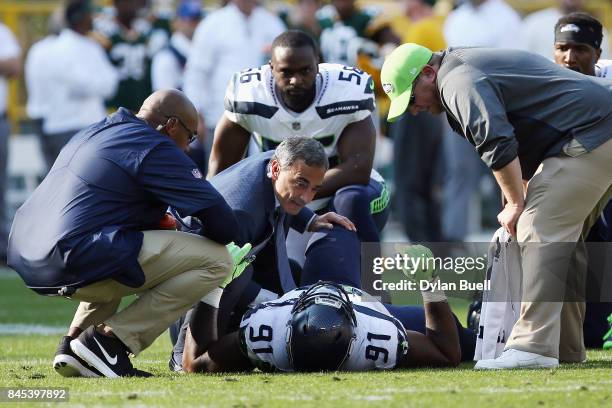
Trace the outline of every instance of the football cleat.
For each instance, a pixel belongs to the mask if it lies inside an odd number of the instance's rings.
[[[356,336],[355,329],[357,322],[353,306],[345,290],[337,283],[320,281],[302,293],[293,307],[288,325],[287,347],[289,359],[295,371],[328,371],[340,369],[350,354]]]

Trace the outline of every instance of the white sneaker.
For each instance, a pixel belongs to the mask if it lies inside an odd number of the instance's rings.
[[[498,357],[494,359],[481,360],[477,362],[474,368],[476,370],[514,369],[525,368],[555,368],[559,366],[559,362],[557,358],[548,357],[537,354],[514,349],[507,349]]]

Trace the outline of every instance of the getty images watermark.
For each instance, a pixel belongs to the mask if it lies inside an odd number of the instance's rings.
[[[456,291],[484,291],[490,289],[490,279],[481,279],[475,280],[471,273],[476,272],[478,277],[483,276],[482,272],[487,269],[487,252],[481,255],[448,251],[442,251],[447,255],[439,256],[421,251],[409,252],[410,244],[395,244],[384,246],[380,256],[370,256],[365,258],[372,260],[368,264],[374,277],[371,281],[372,288],[376,291],[424,291],[433,290]],[[437,276],[445,276],[452,274],[459,276],[469,273],[469,277],[456,279],[438,280],[433,282],[428,279],[420,279],[424,275],[434,271]],[[392,279],[398,277],[397,272],[401,273],[400,279]]]
[[[378,297],[390,295],[394,304],[412,304],[420,301],[420,291],[435,289],[444,290],[449,298],[457,298],[471,300],[483,298],[493,302],[612,302],[612,243],[588,242],[523,243],[519,246],[513,239],[496,239],[489,242],[421,243],[431,251],[426,254],[412,249],[411,243],[385,243],[379,244],[363,243],[361,249],[361,283],[364,290]],[[523,263],[530,265],[546,283],[546,290],[533,293],[523,290]],[[440,278],[437,282],[431,279],[422,271],[433,272]]]

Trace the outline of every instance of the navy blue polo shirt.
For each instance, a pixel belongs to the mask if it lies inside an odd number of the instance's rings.
[[[137,287],[144,283],[144,275],[137,259],[143,240],[142,230],[156,229],[168,206],[172,206],[184,217],[223,202],[223,198],[202,176],[197,167],[170,138],[158,132],[128,111],[122,108],[110,116],[76,134],[62,150],[47,177],[16,213],[9,238],[8,257],[9,265],[19,273],[29,287],[42,293],[49,292],[46,288],[79,287],[107,278],[113,278],[128,286]]]

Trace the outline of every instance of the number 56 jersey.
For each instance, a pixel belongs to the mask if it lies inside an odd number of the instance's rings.
[[[362,296],[367,295],[359,289],[344,286],[353,305],[357,321],[355,332],[356,336],[348,356],[340,370],[353,371],[361,371],[377,369],[393,369],[408,350],[408,343],[406,339],[406,331],[400,322],[392,316],[380,302],[362,300]],[[240,325],[240,341],[243,352],[256,367],[264,371],[294,371],[288,356],[289,326],[293,306],[302,292],[309,288],[298,288],[273,301],[263,303],[245,313]]]
[[[292,137],[313,137],[322,143],[329,158],[334,158],[337,154],[336,146],[340,135],[348,124],[362,120],[369,116],[375,108],[374,91],[374,82],[368,74],[355,68],[335,64],[319,63],[319,72],[316,79],[316,96],[311,106],[301,113],[292,112],[284,106],[276,89],[270,65],[264,65],[258,68],[253,68],[234,74],[226,90],[225,103],[225,116],[256,136],[262,150],[272,150],[285,139]]]

